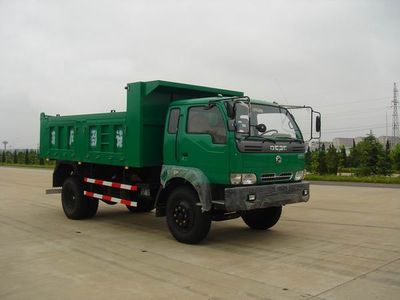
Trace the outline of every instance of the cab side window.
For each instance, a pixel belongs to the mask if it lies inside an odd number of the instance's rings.
[[[226,144],[226,130],[223,118],[219,109],[215,106],[209,109],[207,109],[203,106],[200,107],[193,107],[189,108],[187,127],[187,133],[204,134],[209,134],[212,138],[212,142],[215,144]]]
[[[180,110],[179,108],[172,108],[170,112],[168,126],[168,133],[176,133],[178,129],[179,122]]]

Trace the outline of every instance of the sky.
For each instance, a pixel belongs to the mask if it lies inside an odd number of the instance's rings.
[[[393,97],[393,82],[400,82],[400,1],[311,1],[232,1],[205,0],[119,1],[66,1],[0,0],[0,141],[7,140],[10,148],[37,148],[39,141],[39,112],[61,115],[125,110],[125,83],[160,79],[244,91],[249,97],[276,101],[281,104],[310,105],[322,113],[322,140],[330,140],[335,137],[365,136],[371,130],[377,136],[391,133],[391,101]]]

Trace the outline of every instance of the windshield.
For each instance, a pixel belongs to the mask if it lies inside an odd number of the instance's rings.
[[[236,122],[236,131],[239,133],[249,133],[249,127],[250,129],[249,122],[249,105],[246,103],[239,101],[235,104]]]
[[[302,140],[302,136],[300,131],[293,118],[287,109],[270,105],[252,104],[251,106],[250,121],[248,118],[248,110],[243,107],[248,105],[244,103],[240,103],[240,109],[236,104],[236,115],[237,133],[246,133],[253,137],[259,137],[278,140],[291,139]],[[259,132],[260,124],[265,125],[266,129],[264,132]]]

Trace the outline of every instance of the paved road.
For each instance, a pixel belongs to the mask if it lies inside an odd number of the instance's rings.
[[[123,207],[101,205],[98,214],[93,220],[73,221],[64,217],[58,195],[44,195],[44,189],[50,186],[51,171],[44,170],[0,168],[0,299],[142,299],[146,298],[165,299],[377,299],[400,299],[400,189],[326,186],[312,186],[312,200],[307,204],[297,204],[286,207],[281,220],[271,231],[257,232],[247,229],[240,219],[213,224],[208,240],[201,245],[193,246],[178,243],[170,236],[163,218],[155,218],[152,213],[136,215],[130,213]]]

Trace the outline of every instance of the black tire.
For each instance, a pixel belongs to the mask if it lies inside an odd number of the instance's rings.
[[[82,180],[77,177],[68,177],[64,182],[62,189],[62,193],[61,198],[62,202],[62,206],[65,214],[68,218],[77,220],[78,219],[91,218],[96,214],[98,206],[98,199],[89,199],[83,195],[83,187]]]
[[[126,206],[129,211],[133,213],[148,212],[152,211],[154,208],[154,199],[153,199],[150,197],[139,197],[139,199],[137,201],[137,205],[136,207],[130,206]]]
[[[207,235],[210,229],[211,221],[210,215],[206,213],[202,213],[201,208],[198,204],[199,200],[197,194],[191,189],[187,187],[179,187],[171,192],[170,196],[168,198],[166,214],[167,223],[170,231],[174,238],[180,242],[190,244],[196,244],[203,240]]]
[[[242,213],[242,219],[250,228],[260,230],[264,230],[268,229],[272,227],[277,223],[280,218],[282,210],[281,206],[277,207],[272,207],[247,211]]]
[[[98,208],[99,200],[97,199],[85,197],[86,201],[88,201],[88,204],[89,208],[85,217],[86,218],[91,218],[95,216],[97,212]]]

